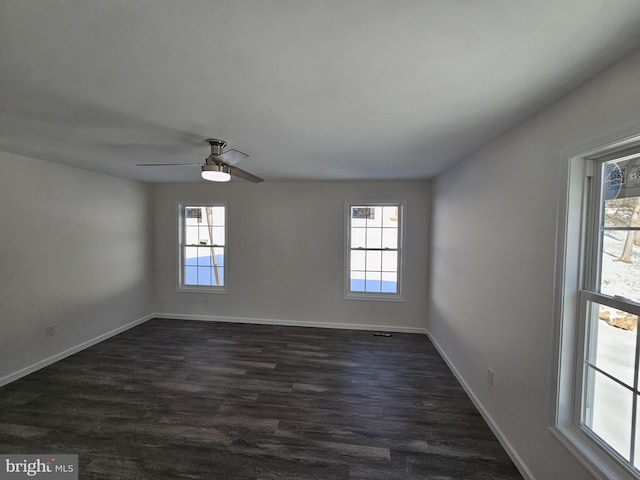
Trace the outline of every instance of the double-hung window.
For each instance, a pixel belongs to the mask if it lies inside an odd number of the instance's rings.
[[[393,203],[377,203],[373,204],[349,203],[347,207],[346,271],[345,298],[356,298],[402,300],[402,254],[403,202]]]
[[[640,152],[635,152],[630,159],[618,154],[594,160],[594,187],[590,193],[585,251],[584,287],[579,294],[579,316],[585,323],[585,344],[582,359],[583,377],[581,415],[582,425],[629,465],[637,469],[640,465],[640,403],[637,326],[640,309],[640,249],[635,245],[640,239],[640,163]]]
[[[566,207],[564,275],[557,284],[564,287],[564,303],[562,316],[559,389],[556,426],[580,452],[579,458],[591,459],[592,465],[611,478],[640,478],[640,347],[638,324],[640,312],[640,145],[615,148],[572,159],[574,176],[568,179],[570,190]]]
[[[213,292],[225,292],[225,282],[227,241],[226,243],[226,205],[217,203],[206,204],[200,203],[184,203],[179,205],[179,229],[180,233],[179,272],[179,289],[184,290],[201,290]]]

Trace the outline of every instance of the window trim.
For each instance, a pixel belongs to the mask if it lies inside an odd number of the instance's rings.
[[[583,370],[579,365],[583,361],[586,338],[586,322],[580,321],[580,296],[584,296],[585,270],[593,267],[585,254],[585,249],[590,248],[589,242],[593,242],[592,229],[586,226],[587,200],[596,196],[590,194],[590,189],[600,187],[595,180],[598,175],[593,170],[596,158],[601,161],[611,154],[617,156],[630,148],[640,148],[640,123],[616,131],[582,144],[565,149],[560,164],[556,234],[556,253],[554,290],[555,348],[553,362],[553,370],[555,379],[553,391],[554,405],[550,429],[553,434],[597,479],[639,480],[639,473],[618,459],[618,455],[596,436],[582,426]]]
[[[228,268],[229,251],[228,238],[228,220],[229,216],[228,205],[226,201],[177,201],[177,208],[178,227],[177,236],[177,282],[176,291],[181,292],[216,294],[227,294],[229,281]],[[184,214],[186,206],[198,206],[225,207],[225,233],[224,256],[224,285],[220,286],[188,285],[184,285],[184,245],[183,245],[185,230]]]
[[[405,233],[404,235],[406,213],[407,209],[406,200],[363,201],[355,200],[347,200],[344,209],[345,214],[344,253],[344,299],[349,300],[383,301],[400,302],[405,302],[404,292],[405,246]],[[398,245],[398,293],[371,292],[352,292],[350,289],[350,278],[351,222],[351,208],[354,206],[396,206],[399,208]]]

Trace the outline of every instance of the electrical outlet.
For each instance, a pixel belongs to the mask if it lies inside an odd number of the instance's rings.
[[[494,382],[494,371],[490,368],[488,368],[487,371],[487,381],[490,386],[493,386]]]
[[[206,303],[210,302],[209,301],[209,297],[206,293],[203,297],[203,301]]]
[[[370,311],[374,311],[376,310],[376,306],[375,302],[370,302]]]
[[[51,337],[55,335],[55,325],[48,325],[50,326],[46,326],[46,337]]]

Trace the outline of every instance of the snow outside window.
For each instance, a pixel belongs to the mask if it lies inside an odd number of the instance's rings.
[[[383,204],[347,204],[347,234],[345,298],[373,298],[401,300],[402,221],[403,203],[385,203]]]
[[[224,291],[226,266],[226,206],[222,204],[190,204],[179,204],[180,241],[179,290],[190,290]]]

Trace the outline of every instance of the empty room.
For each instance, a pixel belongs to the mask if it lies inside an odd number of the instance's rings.
[[[0,478],[319,480],[640,480],[640,175],[640,3],[636,0],[335,1],[101,0],[0,0]]]

